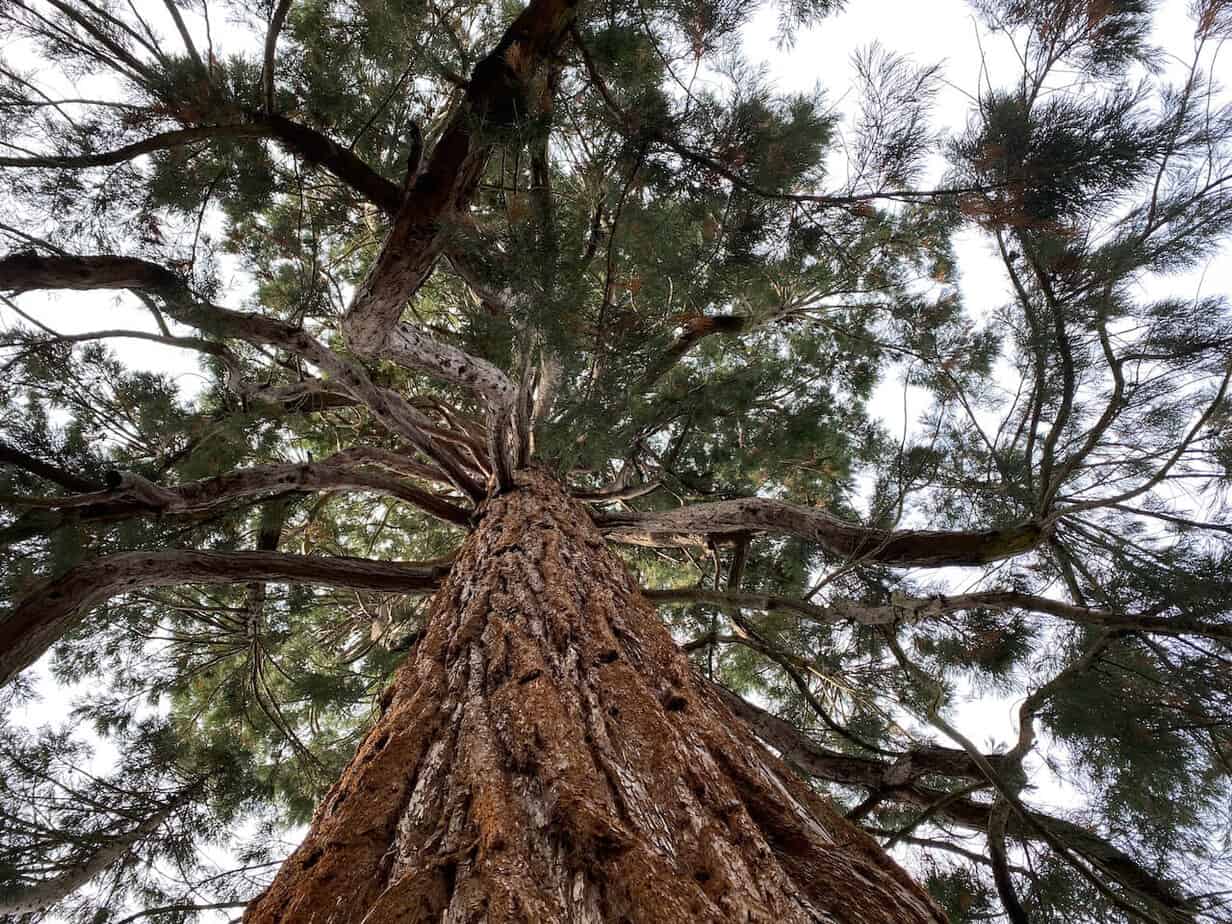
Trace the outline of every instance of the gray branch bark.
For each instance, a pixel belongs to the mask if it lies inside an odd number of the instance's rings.
[[[463,493],[478,501],[486,492],[452,451],[438,444],[423,429],[429,420],[397,393],[378,387],[358,365],[344,359],[302,330],[284,322],[260,315],[235,311],[197,301],[179,276],[159,265],[135,258],[107,255],[75,256],[42,256],[30,254],[16,254],[0,259],[0,289],[18,292],[40,289],[88,290],[125,288],[154,293],[163,299],[167,313],[176,320],[220,336],[228,336],[254,343],[275,345],[300,356],[329,373],[345,391],[367,406],[383,424],[403,437],[437,464]]]
[[[982,773],[965,750],[935,747],[910,750],[892,762],[850,755],[825,748],[787,722],[720,687],[715,688],[736,715],[747,723],[757,736],[780,753],[785,760],[818,779],[874,789],[884,789],[888,800],[934,809],[935,818],[982,834],[988,831],[993,805],[966,798],[946,799],[946,793],[919,783],[920,774],[935,774],[977,780],[983,779]],[[1005,832],[1014,838],[1039,841],[1042,837],[1036,825],[1044,828],[1069,848],[1123,886],[1148,897],[1168,908],[1183,909],[1188,906],[1182,889],[1174,882],[1157,876],[1106,838],[1073,822],[1037,811],[1029,811],[1030,822],[1011,814]],[[1007,755],[987,754],[983,758],[1000,774],[1012,760]]]
[[[737,532],[752,531],[794,536],[816,543],[831,554],[880,564],[933,567],[957,565],[980,565],[1026,553],[1041,544],[1048,532],[1040,524],[1029,522],[1002,528],[977,531],[886,530],[850,523],[822,510],[767,498],[753,497],[693,505],[662,512],[595,512],[595,520],[609,537],[616,541],[655,546]]]
[[[225,552],[174,550],[119,553],[80,563],[61,576],[46,580],[27,595],[0,624],[0,685],[6,684],[19,672],[33,663],[92,607],[116,595],[143,588],[187,584],[246,584],[254,581],[294,583],[402,593],[429,593],[435,591],[449,571],[449,565],[373,561],[346,557],[307,556],[268,552]]]
[[[85,859],[57,876],[33,884],[0,902],[0,915],[23,915],[45,910],[77,891],[126,856],[132,847],[156,831],[176,807],[173,803],[158,810],[126,832],[116,836],[97,848]]]

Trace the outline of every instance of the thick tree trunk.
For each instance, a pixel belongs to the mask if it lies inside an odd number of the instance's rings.
[[[271,888],[248,908],[246,922],[628,922],[824,922],[904,924],[945,921],[930,899],[870,839],[850,826],[752,738],[715,693],[705,687],[583,509],[540,471],[519,472],[517,489],[490,501],[433,605],[426,633],[385,697],[383,714],[319,810],[304,844],[286,861]]]

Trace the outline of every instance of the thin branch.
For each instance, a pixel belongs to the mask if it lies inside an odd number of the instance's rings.
[[[292,0],[278,0],[271,17],[264,44],[263,82],[265,107],[267,115],[273,115],[275,111],[275,56],[278,37],[290,8]]]
[[[174,130],[161,133],[113,150],[79,155],[14,157],[0,156],[0,167],[37,168],[83,168],[115,165],[133,160],[143,155],[219,138],[254,138],[269,137],[273,132],[270,126],[250,123],[202,126]]]

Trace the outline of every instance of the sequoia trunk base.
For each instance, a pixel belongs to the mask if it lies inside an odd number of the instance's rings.
[[[249,924],[281,922],[537,922],[724,922],[907,924],[945,921],[933,903],[870,839],[850,826],[759,744],[698,677],[582,508],[540,471],[519,472],[517,489],[490,501],[433,604],[426,633],[386,694],[384,713],[317,812],[310,833],[244,918]]]

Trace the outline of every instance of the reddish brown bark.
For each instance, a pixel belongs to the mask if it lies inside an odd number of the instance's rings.
[[[385,696],[383,714],[317,813],[308,836],[244,918],[250,924],[282,922],[655,922],[842,922],[846,924],[941,922],[945,918],[926,896],[871,840],[844,821],[749,734],[711,689],[705,688],[584,510],[543,473],[519,472],[517,489],[490,501],[432,607],[426,633]]]

